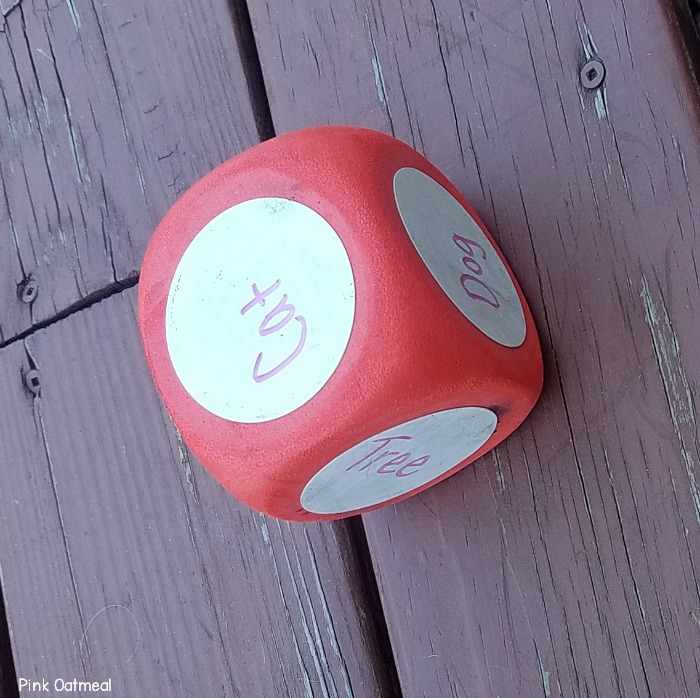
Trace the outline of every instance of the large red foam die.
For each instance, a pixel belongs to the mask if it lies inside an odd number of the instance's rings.
[[[495,446],[520,425],[535,404],[542,387],[542,357],[534,323],[520,288],[489,232],[460,192],[426,159],[404,143],[374,131],[347,127],[319,127],[287,134],[261,144],[222,164],[187,191],[163,219],[149,245],[140,276],[138,314],[147,360],[159,392],[188,446],[221,484],[247,505],[278,518],[302,521],[338,518],[399,501],[448,477]]]

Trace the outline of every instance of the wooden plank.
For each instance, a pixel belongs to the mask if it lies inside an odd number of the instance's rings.
[[[19,333],[116,282],[134,283],[148,239],[159,219],[179,195],[210,168],[259,140],[243,62],[239,55],[228,0],[121,2],[15,0],[3,3],[0,24],[0,226],[4,232],[0,255],[0,274],[5,281],[0,288],[0,345]],[[34,276],[40,291],[31,306],[17,300],[17,285],[27,276]]]
[[[672,3],[579,2],[360,0],[342,6],[329,1],[253,0],[250,7],[277,131],[319,123],[350,123],[379,128],[413,144],[439,166],[469,198],[495,234],[520,279],[538,321],[546,362],[545,394],[529,421],[497,451],[426,494],[364,517],[402,684],[410,696],[695,696],[700,682],[700,462],[695,397],[700,381],[700,301],[698,263],[700,152],[698,93]],[[581,64],[597,54],[608,70],[603,90],[588,92],[578,83]]]
[[[238,504],[190,456],[160,404],[143,359],[135,318],[134,288],[114,296],[0,351],[1,422],[0,461],[5,465],[0,496],[0,561],[18,678],[47,679],[112,680],[112,696],[320,696],[325,697],[391,695],[374,624],[374,610],[364,584],[364,562],[357,557],[351,526],[290,525],[268,519]],[[22,371],[34,368],[41,371],[40,395],[33,396],[23,385]]]

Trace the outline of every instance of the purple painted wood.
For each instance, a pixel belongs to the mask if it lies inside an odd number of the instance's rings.
[[[212,167],[259,140],[244,67],[239,56],[227,0],[162,2],[71,0],[55,3],[44,0],[3,0],[0,27],[0,227],[4,232],[0,250],[0,309],[0,346],[17,334],[117,282],[133,282],[153,228],[178,195]],[[25,304],[17,299],[17,285],[27,276],[35,277],[40,290],[33,304]]]
[[[189,454],[156,396],[140,347],[134,309],[136,291],[132,288],[1,350],[0,460],[5,466],[0,494],[0,561],[18,677],[29,679],[113,680],[111,696],[256,696],[331,697],[391,695],[378,642],[373,609],[364,587],[364,561],[358,560],[350,526],[289,525],[266,518],[236,503]],[[22,371],[40,369],[42,386],[37,397],[23,386]]]
[[[364,518],[403,688],[409,696],[667,696],[696,696],[700,682],[700,462],[695,397],[700,381],[700,279],[698,274],[700,150],[698,92],[678,24],[677,3],[536,2],[432,0],[356,0],[350,3],[251,0],[250,8],[277,131],[322,123],[351,123],[380,128],[412,143],[443,169],[472,202],[493,231],[521,281],[537,318],[545,353],[546,383],[543,398],[529,421],[494,454],[422,496]],[[601,91],[583,90],[579,80],[580,67],[594,55],[603,59],[608,73]]]

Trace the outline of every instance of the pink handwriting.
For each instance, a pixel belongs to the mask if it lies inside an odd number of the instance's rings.
[[[346,473],[363,464],[356,472],[362,472],[373,466],[377,466],[376,470],[377,474],[393,474],[397,477],[407,477],[418,472],[420,468],[430,460],[430,455],[425,455],[418,458],[413,458],[413,454],[409,451],[386,450],[376,455],[393,441],[411,441],[411,436],[395,436],[375,439],[372,444],[378,444],[376,448],[357,462],[346,468]],[[400,444],[391,444],[395,447]]]
[[[283,294],[276,306],[265,315],[258,329],[259,335],[263,337],[279,331],[285,327],[293,318],[300,324],[300,338],[295,348],[283,361],[269,371],[260,374],[260,366],[263,360],[263,353],[259,352],[254,365],[252,375],[255,382],[260,382],[270,379],[289,365],[301,352],[305,344],[307,332],[307,326],[305,318],[301,315],[295,315],[296,311],[295,307],[288,302],[287,294]],[[268,297],[281,286],[282,280],[278,279],[275,283],[263,291],[259,290],[257,284],[252,284],[253,299],[240,310],[242,316],[250,310],[257,305],[265,308]]]
[[[479,278],[483,275],[483,268],[476,258],[475,248],[481,253],[482,260],[487,260],[487,253],[482,246],[474,241],[454,233],[452,238],[456,246],[467,255],[462,257],[462,262],[469,273],[463,273],[460,278],[460,283],[469,297],[473,300],[477,300],[486,303],[494,308],[500,308],[500,303],[496,295],[486,282]]]

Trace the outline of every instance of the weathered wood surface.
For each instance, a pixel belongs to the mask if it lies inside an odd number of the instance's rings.
[[[114,698],[132,696],[315,696],[324,697],[393,695],[384,667],[374,612],[364,584],[364,574],[348,525],[289,526],[239,506],[189,455],[156,396],[140,348],[134,309],[136,291],[132,288],[1,350],[0,459],[4,466],[0,503],[0,564],[18,676],[35,680],[61,677],[103,681],[111,677]],[[30,368],[41,370],[41,393],[34,397],[23,385],[21,372]]]
[[[320,123],[348,123],[380,128],[413,144],[444,170],[473,203],[492,230],[519,277],[537,318],[545,353],[546,381],[543,398],[528,422],[493,454],[419,498],[364,517],[405,696],[635,696],[697,696],[700,683],[700,473],[695,395],[700,384],[700,296],[698,268],[700,149],[698,94],[675,14],[680,4],[565,1],[358,0],[343,5],[327,0],[251,0],[250,8],[277,132]],[[608,71],[603,90],[588,93],[579,84],[579,68],[593,54],[602,58]]]
[[[69,0],[57,3],[46,0],[2,0],[0,26],[0,273],[0,346],[17,334],[117,282],[133,283],[153,227],[180,194],[210,168],[259,140],[246,74],[239,52],[227,0],[163,2]],[[33,305],[24,304],[17,299],[17,285],[27,276],[35,277],[40,291]]]

